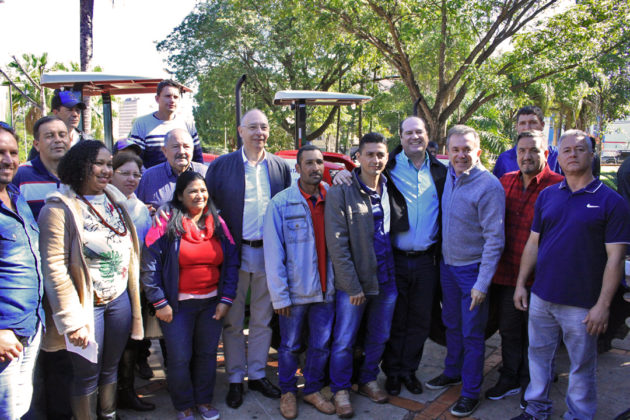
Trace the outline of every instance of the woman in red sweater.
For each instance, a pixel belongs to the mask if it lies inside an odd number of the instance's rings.
[[[236,248],[226,226],[209,198],[204,178],[196,172],[186,171],[178,177],[171,205],[171,218],[159,227],[151,228],[146,238],[146,246],[143,251],[141,277],[148,301],[153,305],[160,323],[166,344],[168,364],[168,389],[179,419],[193,420],[195,406],[205,420],[219,419],[219,413],[211,404],[215,380],[216,362],[216,352],[222,327],[221,320],[228,311],[235,296],[238,278],[238,260]]]

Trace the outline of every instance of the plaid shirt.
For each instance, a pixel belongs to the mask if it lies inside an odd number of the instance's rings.
[[[500,181],[505,189],[506,199],[505,238],[505,247],[492,282],[499,285],[516,286],[521,257],[526,243],[529,237],[534,214],[534,206],[540,192],[547,187],[562,181],[564,177],[550,170],[547,164],[542,171],[531,181],[526,190],[523,190],[523,182],[520,171],[511,172],[501,176]],[[534,278],[533,274],[527,281],[527,286],[532,285]]]

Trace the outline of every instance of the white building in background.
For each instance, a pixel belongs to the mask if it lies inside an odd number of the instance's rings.
[[[138,115],[138,97],[127,97],[122,103],[119,110],[118,119],[118,126],[117,139],[120,139],[128,137],[132,127],[133,122]]]
[[[604,162],[607,157],[621,157],[623,150],[627,154],[630,150],[630,120],[617,120],[617,121],[610,123],[603,134],[602,143],[602,159]]]

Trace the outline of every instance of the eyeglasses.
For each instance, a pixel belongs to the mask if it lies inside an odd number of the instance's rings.
[[[142,174],[137,172],[122,171],[118,171],[117,169],[116,173],[124,177],[127,177],[132,176],[134,179],[139,180],[142,178]]]
[[[246,126],[245,127],[250,131],[255,131],[258,129],[259,129],[264,132],[270,131],[269,130],[269,126],[265,124],[251,124]]]

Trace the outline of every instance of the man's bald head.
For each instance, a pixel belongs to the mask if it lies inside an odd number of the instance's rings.
[[[266,115],[258,109],[251,109],[244,114],[241,120],[238,130],[243,142],[246,152],[259,153],[265,147],[269,134],[269,124]]]

